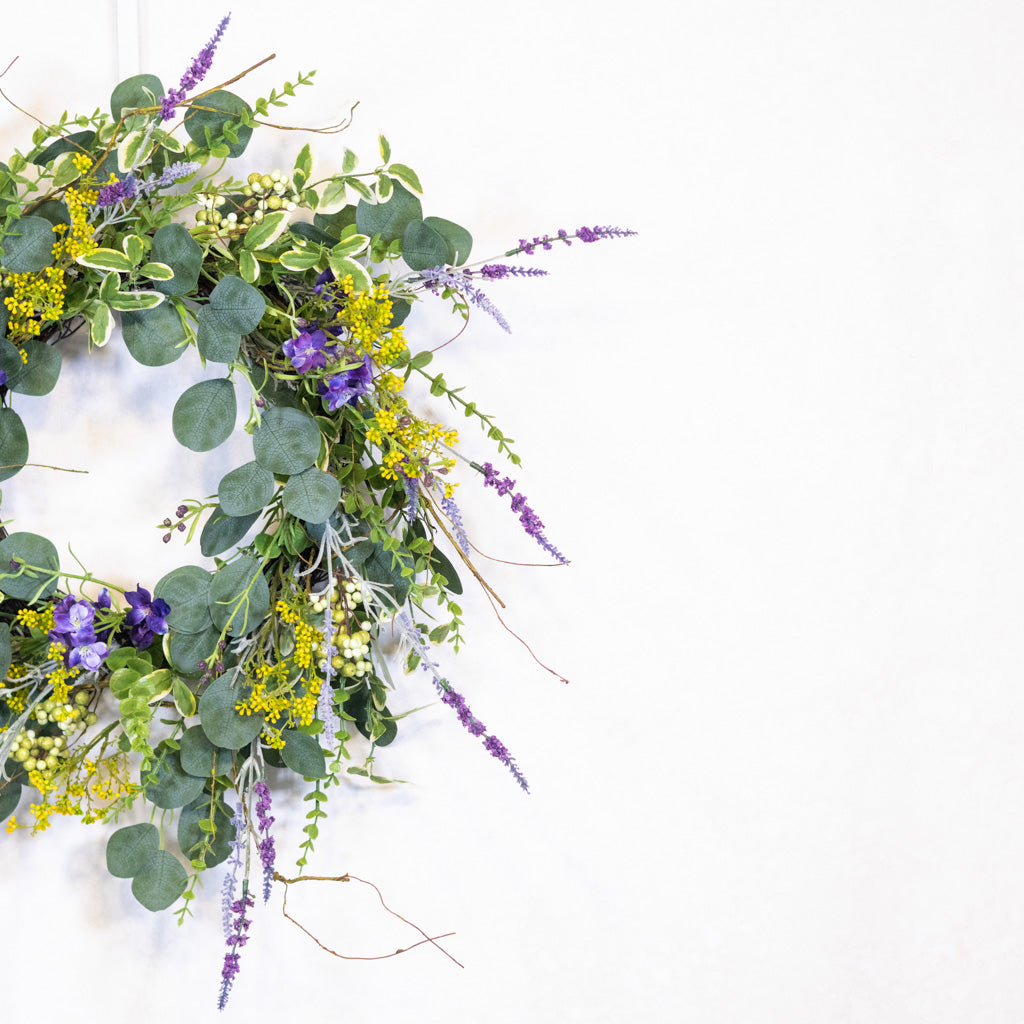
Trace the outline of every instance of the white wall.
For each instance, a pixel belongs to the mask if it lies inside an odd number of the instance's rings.
[[[567,0],[501,6],[396,1],[355,17],[342,5],[250,3],[236,12],[210,78],[225,78],[275,49],[279,58],[236,89],[262,93],[300,68],[318,67],[318,86],[281,115],[293,123],[325,123],[361,99],[352,132],[316,140],[323,167],[347,144],[371,159],[378,127],[422,177],[429,210],[473,228],[480,255],[549,229],[605,222],[638,228],[641,237],[546,254],[550,279],[497,285],[489,292],[516,330],[510,339],[480,320],[448,350],[450,370],[517,440],[526,460],[519,482],[573,563],[569,570],[488,569],[512,627],[573,683],[547,676],[474,598],[468,650],[448,667],[479,716],[508,743],[535,788],[526,799],[439,708],[415,717],[379,766],[413,785],[338,795],[316,868],[373,878],[394,907],[429,929],[458,931],[448,944],[466,970],[425,949],[380,964],[339,963],[319,951],[272,907],[257,916],[229,1012],[263,1021],[300,1008],[332,1020],[554,1022],[1017,1022],[1024,1017],[1024,864],[1022,714],[1022,345],[1022,10],[1009,2],[589,4]],[[15,1017],[45,996],[120,1020],[212,1013],[221,953],[215,885],[199,920],[184,929],[134,908],[123,884],[104,876],[101,834],[59,822],[47,836],[0,841],[2,919],[15,931],[4,1004]],[[43,17],[21,7],[5,13],[0,63],[12,46],[22,58],[0,84],[17,103],[45,116],[104,103],[133,48],[115,37],[117,6],[55,3]],[[222,15],[207,4],[140,5],[140,67],[173,82]],[[358,955],[405,943],[356,892],[294,893],[328,946]],[[131,540],[103,482],[68,536],[77,551],[96,536],[115,539],[133,579],[161,556],[146,479]],[[496,498],[466,484],[463,505],[483,548],[506,557],[530,556]],[[147,436],[116,435],[139,472],[166,459],[155,425]],[[282,853],[293,859],[300,821],[277,809]],[[5,149],[32,127],[12,110],[0,117]],[[166,500],[198,494],[185,461]],[[105,372],[88,379],[89,393],[122,403]],[[425,682],[408,680],[407,707],[430,698]],[[465,430],[467,452],[487,456],[482,439]]]

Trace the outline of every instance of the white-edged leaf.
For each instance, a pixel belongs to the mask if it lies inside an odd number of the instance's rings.
[[[382,160],[386,164],[389,162],[391,153],[390,145],[386,137],[381,133],[378,137],[379,147]]]
[[[166,297],[161,293],[150,291],[137,291],[128,293],[119,293],[107,300],[112,308],[122,311],[133,311],[151,309],[160,305]]]
[[[114,318],[108,305],[98,300],[92,300],[86,310],[86,317],[89,323],[90,335],[90,342],[97,347],[102,347],[109,341],[114,325]]]
[[[386,202],[390,197],[393,191],[393,185],[391,179],[383,174],[379,176],[377,184],[377,191],[378,199],[382,202]]]
[[[355,234],[342,240],[331,249],[330,256],[338,258],[355,255],[363,251],[369,245],[370,239],[367,235]]]
[[[362,265],[348,257],[340,257],[336,259],[332,256],[329,261],[330,267],[335,276],[339,280],[350,274],[353,279],[355,292],[369,292],[372,287],[372,282],[368,273]]]
[[[363,182],[356,178],[347,178],[348,185],[360,195],[367,202],[375,204],[377,198],[374,192]]]
[[[118,167],[121,172],[126,173],[134,169],[141,160],[150,133],[145,130],[137,130],[127,133],[119,142],[117,148],[117,155]]]
[[[302,271],[307,270],[318,265],[320,257],[317,253],[308,252],[304,252],[297,250],[291,250],[282,254],[279,260],[280,265],[288,270],[295,271]]]
[[[174,272],[172,268],[166,264],[158,262],[147,262],[140,269],[140,273],[153,280],[169,280],[173,278]]]
[[[358,164],[358,157],[353,151],[346,147],[343,154],[342,167],[342,173],[347,174],[353,171]]]
[[[133,266],[137,266],[143,261],[146,251],[146,244],[143,238],[134,234],[128,234],[122,241],[122,249]]]
[[[287,227],[288,211],[278,210],[265,215],[263,219],[249,228],[245,235],[243,243],[245,249],[252,250],[259,250],[267,247],[277,240]]]
[[[255,284],[258,279],[260,274],[260,270],[258,262],[254,254],[244,249],[239,252],[239,272],[242,279],[250,284]]]
[[[328,215],[340,211],[346,204],[346,183],[344,179],[333,179],[327,184],[319,198],[316,209],[318,213]]]
[[[124,254],[115,249],[103,248],[97,248],[76,258],[76,263],[90,268],[121,273],[130,272],[134,266],[131,260]]]
[[[76,149],[62,154],[55,159],[53,166],[54,177],[53,188],[62,188],[68,185],[79,177],[81,173],[73,161],[80,151]]]
[[[394,163],[389,166],[388,173],[398,179],[410,189],[418,194],[422,194],[423,190],[419,178],[411,168],[406,165],[398,163]]]

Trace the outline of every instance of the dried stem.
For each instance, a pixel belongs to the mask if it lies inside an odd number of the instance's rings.
[[[305,875],[288,879],[275,870],[273,880],[283,882],[285,889],[282,910],[283,915],[313,940],[323,950],[341,959],[366,961],[386,959],[408,951],[426,943],[433,945],[459,967],[464,966],[439,945],[436,940],[454,935],[454,931],[431,938],[418,926],[387,906],[378,887],[373,883],[347,873],[341,876],[317,876]],[[414,929],[423,936],[422,940],[388,954],[376,956],[354,956],[342,954],[326,946],[313,934],[287,912],[288,887],[292,884],[306,881],[327,881],[340,882],[357,881],[374,889],[383,908],[389,913]]]

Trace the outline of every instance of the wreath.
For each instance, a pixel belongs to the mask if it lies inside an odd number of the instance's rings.
[[[124,80],[113,91],[109,110],[38,125],[31,148],[0,165],[0,481],[31,465],[27,431],[15,405],[52,391],[62,367],[61,344],[80,329],[93,349],[108,344],[117,326],[133,359],[155,368],[185,357],[224,367],[223,377],[199,380],[174,401],[173,434],[190,452],[209,452],[233,435],[242,411],[253,457],[224,475],[213,497],[183,501],[161,528],[164,543],[181,531],[213,565],[187,564],[130,591],[63,564],[49,539],[4,523],[0,548],[0,815],[10,831],[44,832],[55,814],[112,825],[134,804],[151,804],[150,821],[116,827],[106,843],[107,866],[147,909],[188,915],[201,873],[228,860],[223,895],[227,947],[219,1003],[225,1005],[249,926],[251,849],[259,856],[265,900],[276,873],[269,769],[287,770],[304,779],[311,805],[299,869],[313,850],[328,793],[347,774],[387,783],[374,769],[374,752],[395,740],[400,717],[388,705],[396,686],[380,644],[397,638],[403,668],[423,672],[463,726],[527,790],[525,775],[504,744],[480,722],[437,665],[437,645],[461,643],[460,571],[482,584],[455,498],[459,463],[503,499],[551,560],[566,562],[511,476],[458,454],[456,430],[418,415],[402,391],[414,374],[472,423],[516,467],[520,461],[496,423],[432,368],[432,352],[411,350],[404,329],[416,303],[431,295],[464,322],[475,306],[509,327],[482,288],[494,281],[545,274],[537,266],[471,260],[470,231],[440,216],[424,216],[420,179],[379,136],[380,165],[365,172],[347,148],[338,172],[316,179],[310,144],[302,146],[291,169],[231,178],[224,165],[244,152],[255,129],[314,77],[312,71],[251,104],[222,87],[198,91],[229,19],[225,18],[174,89],[148,73]],[[594,226],[522,240],[498,259],[634,233]],[[345,746],[356,731],[370,742],[361,765]]]

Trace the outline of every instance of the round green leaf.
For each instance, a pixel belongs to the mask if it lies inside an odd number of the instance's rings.
[[[144,787],[146,799],[157,806],[166,809],[180,807],[196,798],[203,789],[204,780],[188,774],[182,769],[178,752],[168,751],[156,767],[157,777],[156,783]]]
[[[195,677],[202,674],[205,669],[200,667],[199,662],[209,662],[215,655],[220,635],[218,630],[212,627],[195,633],[188,633],[171,629],[165,642],[165,651],[172,666],[183,675]]]
[[[196,106],[190,108],[184,119],[185,128],[191,139],[200,147],[208,148],[222,139],[226,142],[230,158],[235,159],[244,152],[252,133],[252,128],[238,123],[242,114],[252,115],[251,108],[239,96],[224,90],[219,90],[202,97]],[[234,123],[238,128],[224,130],[229,123]]]
[[[18,473],[28,459],[29,447],[26,428],[20,417],[13,409],[3,407],[0,411],[0,481],[6,480]]]
[[[22,793],[22,783],[12,780],[3,780],[0,784],[0,821],[6,820],[14,813],[20,801]]]
[[[152,262],[166,264],[174,273],[173,279],[153,281],[153,289],[169,296],[179,296],[189,294],[196,288],[203,260],[203,250],[182,224],[172,223],[162,227],[155,233],[149,258]]]
[[[315,737],[298,731],[289,729],[281,732],[286,742],[280,753],[286,766],[296,773],[306,778],[323,778],[326,774],[326,763],[324,755]]]
[[[108,871],[116,877],[127,878],[135,876],[143,867],[151,855],[159,849],[159,833],[155,825],[147,822],[117,829],[109,838],[106,849],[106,859]]]
[[[308,522],[322,523],[326,521],[340,501],[342,489],[340,484],[335,477],[314,467],[310,467],[302,472],[291,476],[283,489],[282,500],[285,510],[298,518]]]
[[[454,254],[443,235],[422,221],[416,220],[409,223],[404,230],[402,244],[402,257],[409,267],[417,271],[439,266],[452,262]]]
[[[215,315],[216,319],[225,329],[244,335],[255,329],[264,315],[266,303],[260,291],[236,276],[224,276],[218,283],[211,293],[209,307]]]
[[[70,227],[70,215],[66,205],[58,199],[42,201],[33,211],[33,216],[43,217],[54,226],[61,224]]]
[[[249,556],[240,558],[215,572],[210,588],[209,605],[215,628],[226,631],[233,636],[241,636],[248,632],[269,613],[269,588],[257,558]]]
[[[231,471],[223,477],[219,484],[218,491],[221,507],[228,515],[240,517],[259,513],[271,499],[275,488],[273,474],[254,460]]]
[[[231,686],[236,673],[230,672],[216,678],[205,691],[199,701],[199,715],[202,728],[211,744],[231,750],[237,750],[249,744],[259,736],[264,724],[264,715],[241,715],[235,709],[236,704],[248,698],[251,689],[242,684]]]
[[[179,846],[184,854],[192,860],[207,843],[212,840],[210,847],[202,857],[208,869],[222,863],[231,854],[233,831],[231,820],[217,809],[213,815],[214,833],[208,833],[199,825],[200,821],[208,822],[210,818],[210,797],[205,794],[181,810],[178,820],[177,835]]]
[[[0,344],[0,367],[7,375],[7,387],[13,392],[34,396],[47,395],[56,384],[62,367],[62,359],[59,350],[37,339],[27,339],[20,350],[7,341]]]
[[[182,865],[172,854],[165,850],[157,850],[149,858],[141,869],[135,876],[132,883],[132,892],[138,902],[147,909],[154,912],[166,909],[174,903],[184,892],[187,882],[187,873]]]
[[[287,408],[273,408],[266,411],[253,435],[253,448],[256,461],[272,473],[289,475],[301,472],[314,464],[320,452],[321,439],[320,430],[314,418],[302,410]]]
[[[259,516],[259,511],[243,516],[228,516],[218,504],[213,511],[203,528],[200,537],[200,548],[203,555],[209,557],[219,554],[237,544],[245,535]]]
[[[111,96],[111,111],[115,121],[120,119],[124,111],[144,107],[154,106],[165,93],[160,79],[150,74],[141,74],[126,79],[116,86]]]
[[[228,438],[234,429],[237,412],[237,402],[234,388],[230,380],[222,378],[198,382],[186,390],[176,402],[172,417],[172,429],[177,440],[188,449],[198,452],[210,451]]]
[[[181,739],[180,758],[183,769],[191,775],[206,779],[226,773],[232,766],[232,751],[214,746],[207,737],[201,725],[194,725],[184,732]]]
[[[448,244],[451,253],[448,262],[456,266],[462,265],[468,260],[472,246],[472,237],[469,231],[461,226],[444,218],[432,217],[426,217],[423,223],[441,235]]]
[[[183,354],[188,339],[188,335],[175,307],[165,302],[151,309],[122,312],[121,317],[122,331],[126,345],[131,355],[140,363],[147,366],[161,366],[174,362]],[[164,285],[173,282],[157,282]]]
[[[54,261],[52,250],[55,239],[51,223],[43,217],[27,216],[14,221],[9,231],[0,241],[3,253],[2,264],[9,273],[24,273],[40,271],[52,265]]]
[[[200,308],[197,313],[196,344],[201,356],[208,362],[230,363],[236,358],[239,352],[241,341],[240,333],[224,326],[218,319],[213,309],[208,305]]]
[[[159,581],[154,589],[154,597],[163,599],[171,607],[166,620],[171,629],[189,633],[196,633],[209,627],[212,621],[209,614],[208,603],[209,590],[212,574],[199,566],[187,565],[171,571]]]
[[[29,601],[48,597],[55,591],[58,579],[59,562],[56,548],[47,538],[28,532],[15,532],[0,541],[0,590],[9,597]],[[10,567],[12,560],[38,568],[24,571],[19,575],[13,575],[19,571]]]
[[[356,209],[356,224],[360,233],[371,237],[379,234],[384,242],[389,242],[402,237],[407,225],[413,221],[422,220],[422,205],[419,199],[399,183],[395,182],[392,197],[385,203],[373,204],[360,199]]]

